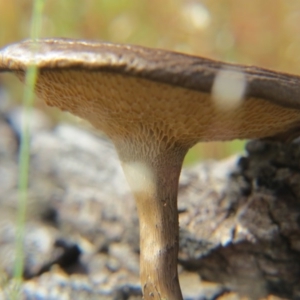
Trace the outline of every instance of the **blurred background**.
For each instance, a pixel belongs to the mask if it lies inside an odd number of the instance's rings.
[[[62,1],[50,0],[45,2],[41,32],[43,37],[64,37],[103,40],[112,42],[136,44],[151,47],[155,47],[204,56],[223,61],[261,66],[291,73],[300,74],[300,0],[294,0],[285,1],[279,0],[253,0],[249,1],[233,0],[163,0],[88,0],[82,1],[66,0]],[[28,38],[31,17],[32,5],[32,0],[0,0],[0,47],[13,42]],[[236,141],[229,143],[215,143],[199,144],[192,149],[186,159],[186,164],[190,164],[199,159],[216,158],[221,158],[242,150],[245,142]],[[15,100],[10,105],[17,105],[22,100],[22,86],[11,76],[0,76],[0,81],[10,94],[10,98]],[[50,114],[55,122],[63,118],[73,120],[70,116],[63,115],[56,110],[46,108],[42,102],[37,99],[36,106]]]

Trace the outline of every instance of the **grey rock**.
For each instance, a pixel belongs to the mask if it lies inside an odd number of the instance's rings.
[[[136,208],[113,146],[103,136],[66,124],[60,124],[53,128],[47,126],[32,131],[30,143],[31,161],[30,165],[27,221],[24,229],[25,235],[24,251],[25,265],[24,280],[19,288],[12,280],[18,199],[17,183],[18,177],[16,124],[9,126],[4,117],[0,122],[0,133],[3,128],[5,138],[0,142],[0,266],[2,273],[0,284],[0,299],[6,299],[15,290],[19,291],[19,299],[142,299],[139,284],[139,235]],[[300,276],[300,209],[299,168],[300,145],[296,143],[287,145],[255,140],[247,145],[248,154],[242,158],[233,157],[220,162],[209,161],[182,171],[179,190],[180,234],[179,273],[185,300],[216,299],[227,292],[232,291],[256,299],[272,294],[290,299],[296,299],[300,294],[300,288],[297,280]]]

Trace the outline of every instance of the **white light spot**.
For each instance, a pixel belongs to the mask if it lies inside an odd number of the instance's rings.
[[[215,105],[218,109],[226,111],[233,110],[237,108],[242,104],[243,99],[246,88],[246,78],[244,73],[236,70],[224,69],[219,71],[215,78],[212,89],[212,97]]]
[[[138,193],[143,192],[152,193],[154,188],[154,176],[151,170],[145,163],[139,162],[134,162],[132,163],[125,163],[123,166],[124,171],[126,175],[128,181],[133,193]]]
[[[188,28],[194,30],[192,29],[202,30],[208,27],[210,23],[211,17],[210,19],[210,14],[206,7],[203,5],[199,3],[193,2],[189,2],[183,7],[182,12],[183,19]]]

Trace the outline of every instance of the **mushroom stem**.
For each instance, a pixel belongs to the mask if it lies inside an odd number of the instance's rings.
[[[141,282],[144,299],[182,300],[182,296],[178,278],[177,266],[179,231],[177,203],[178,183],[180,173],[184,157],[187,151],[186,149],[178,148],[161,151],[145,151],[148,147],[143,146],[139,152],[136,148],[131,151],[118,148],[124,171],[130,186],[135,196],[138,212],[140,224],[140,252],[141,250],[140,263],[141,270],[140,272]]]

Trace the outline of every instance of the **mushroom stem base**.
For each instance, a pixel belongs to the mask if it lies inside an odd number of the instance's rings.
[[[160,153],[154,157],[135,156],[130,158],[119,153],[127,179],[135,196],[139,216],[140,226],[140,248],[141,252],[140,263],[140,272],[142,288],[144,299],[174,300],[183,300],[178,279],[177,264],[179,231],[177,201],[178,187],[178,182],[183,160],[186,153],[184,150],[174,149],[176,150]]]

